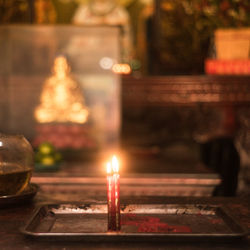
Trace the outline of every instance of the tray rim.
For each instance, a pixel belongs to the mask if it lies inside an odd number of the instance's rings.
[[[239,228],[241,232],[219,233],[210,234],[208,233],[158,233],[127,233],[117,232],[95,233],[79,233],[73,233],[67,232],[63,233],[37,232],[30,231],[27,229],[34,220],[39,213],[41,209],[52,206],[69,205],[106,205],[106,203],[92,203],[74,202],[69,203],[50,203],[41,205],[36,208],[29,219],[27,221],[24,226],[20,227],[20,232],[26,236],[38,239],[51,239],[57,240],[61,239],[63,240],[68,239],[75,238],[83,240],[90,239],[89,237],[100,238],[108,240],[118,238],[116,239],[131,238],[131,239],[136,238],[145,240],[146,239],[174,239],[178,238],[187,239],[236,239],[243,238],[249,235],[250,233],[246,228],[236,221],[232,214],[227,211],[223,205],[197,204],[192,203],[188,204],[173,204],[175,203],[167,204],[125,204],[128,205],[148,205],[152,206],[156,205],[177,206],[198,206],[209,207],[217,209],[225,215],[222,215],[228,217],[235,226]]]

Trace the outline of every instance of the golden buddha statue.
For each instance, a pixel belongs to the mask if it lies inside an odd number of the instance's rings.
[[[70,68],[65,57],[59,56],[54,60],[54,64],[52,72],[52,76],[47,79],[44,84],[41,96],[41,101],[40,105],[36,108],[35,113],[35,117],[38,122],[43,123],[47,123],[56,122],[65,123],[69,122],[82,124],[86,122],[88,117],[88,111],[84,104],[84,99],[79,85],[73,79],[70,74]]]

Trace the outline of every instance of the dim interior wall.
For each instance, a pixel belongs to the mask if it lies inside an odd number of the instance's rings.
[[[26,76],[11,76],[9,79],[9,111],[8,126],[8,130],[12,133],[17,133],[26,134],[27,138],[32,139],[35,135],[35,130],[34,130],[36,123],[34,115],[34,108],[39,104],[42,85],[44,78],[40,76],[29,76],[28,80]]]

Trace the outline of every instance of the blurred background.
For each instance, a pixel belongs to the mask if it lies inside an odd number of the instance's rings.
[[[23,134],[30,142],[35,150],[35,181],[44,182],[42,178],[100,176],[104,174],[102,165],[112,152],[117,152],[121,161],[121,173],[126,178],[127,192],[133,192],[132,186],[138,183],[137,194],[158,195],[180,195],[209,196],[213,195],[228,196],[249,194],[250,172],[250,27],[250,1],[225,0],[221,1],[209,0],[76,0],[0,0],[0,132],[8,134]],[[140,177],[141,183],[129,178]]]

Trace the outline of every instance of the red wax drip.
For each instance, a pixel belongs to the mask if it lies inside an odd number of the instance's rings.
[[[216,219],[212,219],[210,220],[211,224],[222,224],[223,220],[222,222],[222,219],[218,219],[220,218]]]
[[[138,216],[133,214],[129,214],[124,217],[121,222],[122,225],[127,225],[136,226],[138,232],[153,232],[158,233],[162,232],[173,233],[190,233],[192,232],[191,228],[187,226],[183,226],[169,225],[167,223],[161,222],[159,218],[155,217],[147,216]]]

